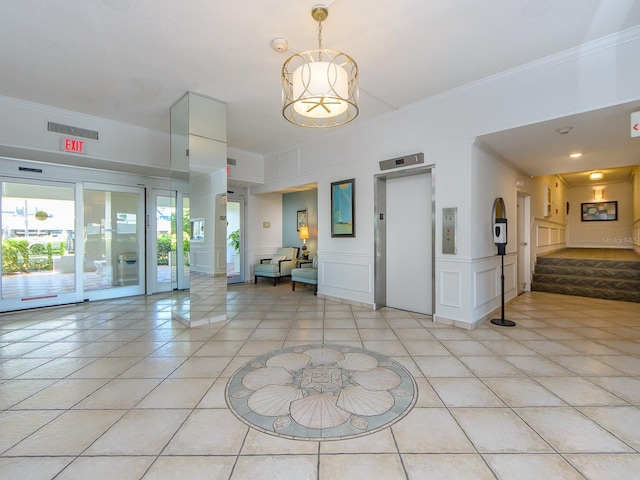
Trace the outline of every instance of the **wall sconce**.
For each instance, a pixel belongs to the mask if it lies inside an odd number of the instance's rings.
[[[603,199],[603,189],[601,188],[596,188],[594,191],[594,199],[598,201]]]

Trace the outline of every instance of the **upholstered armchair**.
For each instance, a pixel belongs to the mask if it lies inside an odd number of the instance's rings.
[[[300,268],[296,268],[291,271],[292,290],[295,291],[295,287],[296,283],[301,283],[313,285],[315,286],[314,295],[317,295],[318,273],[317,263],[318,261],[317,257],[314,257],[313,262],[309,263],[301,264]]]
[[[273,285],[275,286],[277,281],[283,277],[290,276],[292,270],[295,266],[295,260],[297,257],[298,247],[282,247],[277,249],[275,255],[269,258],[261,259],[259,264],[254,265],[254,283],[257,283],[258,277],[264,277],[273,278]]]

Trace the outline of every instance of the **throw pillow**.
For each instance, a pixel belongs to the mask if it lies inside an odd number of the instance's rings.
[[[272,258],[271,263],[277,265],[281,260],[285,260],[286,259],[286,255],[277,256],[277,255]]]

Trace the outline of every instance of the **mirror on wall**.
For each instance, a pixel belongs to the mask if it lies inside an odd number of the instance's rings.
[[[221,255],[220,250],[226,251],[226,213],[222,199],[226,194],[226,105],[214,99],[189,92],[171,108],[171,187],[183,201],[176,207],[176,257],[182,260],[178,262],[178,288],[173,292],[172,317],[189,326],[202,325],[226,319],[226,255]]]

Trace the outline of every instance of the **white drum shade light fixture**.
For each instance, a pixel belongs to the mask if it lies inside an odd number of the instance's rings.
[[[282,83],[283,115],[285,119],[296,125],[315,128],[333,127],[345,124],[355,119],[359,112],[359,103],[358,68],[356,62],[349,56],[341,52],[322,48],[322,23],[328,16],[327,8],[317,4],[312,10],[312,16],[318,23],[318,49],[297,53],[286,60],[282,68]]]

